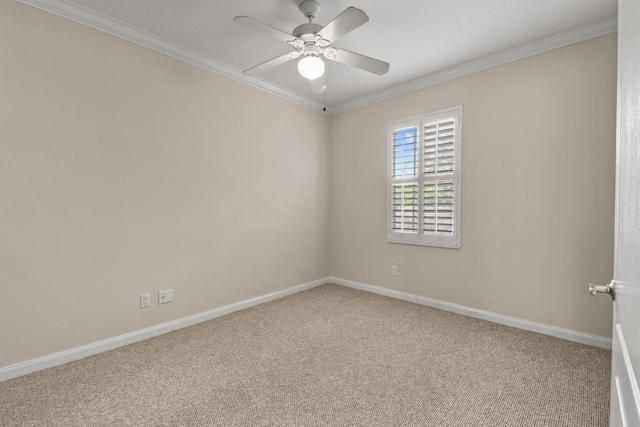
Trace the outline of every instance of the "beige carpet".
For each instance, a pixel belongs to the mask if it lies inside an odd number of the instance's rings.
[[[343,287],[326,285],[153,339],[0,384],[0,426],[14,426],[486,426],[560,426],[583,427],[608,425],[610,373],[610,352]]]

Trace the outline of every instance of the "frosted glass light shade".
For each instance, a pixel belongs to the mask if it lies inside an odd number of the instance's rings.
[[[325,64],[319,57],[310,55],[301,59],[298,63],[298,69],[300,74],[304,77],[310,80],[313,80],[323,75],[325,70]]]

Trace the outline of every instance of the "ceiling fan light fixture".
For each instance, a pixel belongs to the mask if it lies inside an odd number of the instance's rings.
[[[317,56],[313,55],[307,55],[298,62],[298,69],[300,74],[304,77],[310,80],[316,79],[323,75],[325,70],[325,65],[323,61]]]

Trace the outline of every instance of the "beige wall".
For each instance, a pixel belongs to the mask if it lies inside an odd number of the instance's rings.
[[[328,166],[329,118],[322,114],[78,24],[11,1],[1,1],[0,6],[0,288],[0,367],[88,344],[328,276]],[[157,306],[157,290],[174,289],[174,303]],[[151,291],[154,305],[141,311],[139,295]]]
[[[612,275],[615,108],[615,34],[595,39],[342,114],[329,117],[119,39],[11,1],[0,2],[0,368],[326,277],[330,275],[597,335],[610,336],[611,303],[604,298],[590,298],[586,291],[587,281],[608,281]],[[386,242],[386,123],[456,105],[464,106],[462,250],[450,250],[390,244]],[[158,307],[156,291],[173,288],[175,302]],[[153,307],[140,310],[138,296],[150,291]],[[399,266],[399,276],[391,278],[390,265]]]
[[[555,50],[332,117],[331,257],[331,276],[409,293],[554,326],[609,337],[611,326],[611,301],[588,296],[587,282],[608,282],[612,276],[613,257],[615,142],[616,34],[612,34]],[[387,122],[457,106],[463,105],[462,248],[458,250],[391,244],[386,241]],[[398,266],[398,277],[391,277],[391,265]]]

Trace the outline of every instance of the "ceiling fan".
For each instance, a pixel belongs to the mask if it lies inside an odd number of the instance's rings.
[[[298,8],[309,21],[296,27],[291,34],[285,32],[247,16],[236,16],[233,21],[263,32],[290,44],[295,50],[270,60],[247,70],[243,71],[244,75],[251,76],[286,62],[302,57],[298,62],[299,73],[311,81],[315,93],[322,93],[326,88],[326,80],[324,76],[325,65],[320,56],[379,75],[385,74],[389,69],[389,64],[385,62],[345,50],[329,46],[333,42],[369,21],[368,17],[365,12],[354,7],[349,7],[328,24],[323,27],[312,22],[320,9],[320,4],[315,0],[304,0]]]

